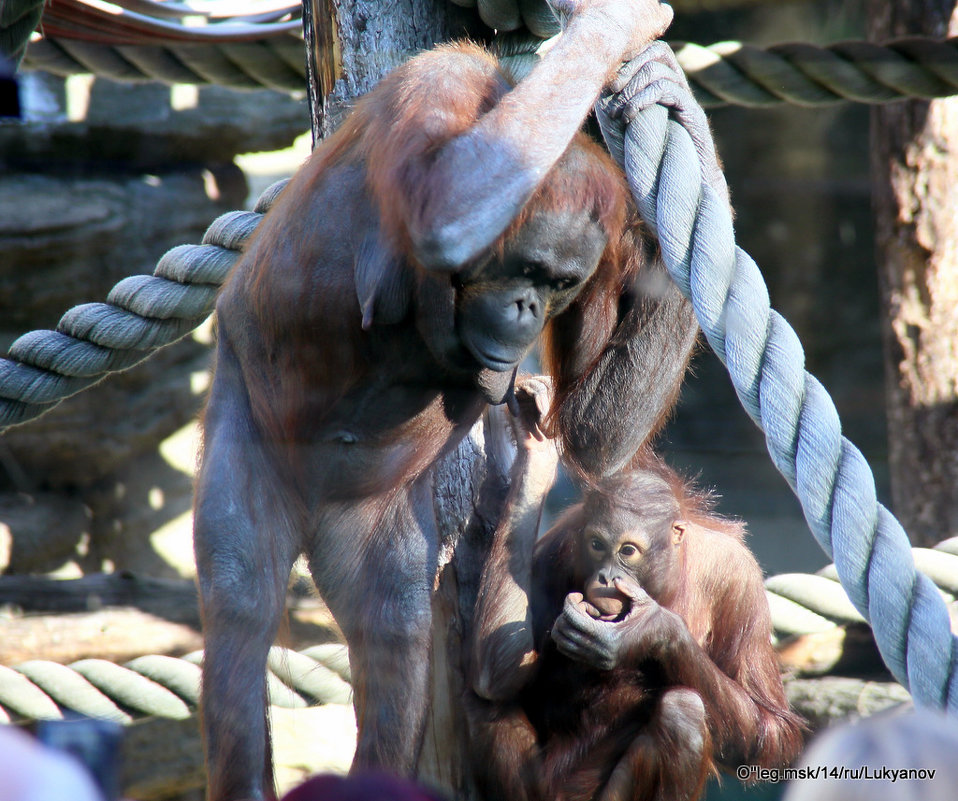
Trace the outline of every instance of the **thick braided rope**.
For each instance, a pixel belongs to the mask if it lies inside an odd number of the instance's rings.
[[[823,47],[805,43],[785,43],[763,48],[738,42],[722,42],[706,46],[679,42],[672,45],[700,103],[708,108],[728,104],[750,107],[767,107],[788,104],[815,107],[850,101],[871,104],[885,103],[906,98],[934,98],[958,94],[958,39],[941,40],[915,37],[881,45],[864,41],[849,41]],[[254,42],[226,44],[173,44],[108,46],[61,38],[43,39],[29,46],[23,64],[24,68],[45,70],[63,76],[89,72],[122,81],[156,80],[168,83],[211,83],[242,88],[270,88],[300,92],[304,87],[305,66],[302,57],[302,39],[296,34],[286,33]],[[539,42],[529,40],[530,53]]]
[[[268,88],[283,91],[305,91],[305,66],[302,37],[294,33],[285,33],[251,42],[197,44],[164,42],[153,45],[122,45],[110,46],[59,37],[44,38],[30,44],[22,63],[24,69],[46,71],[63,77],[89,73],[119,81],[132,82],[157,81],[169,84],[213,84],[242,89]]]
[[[129,368],[150,356],[156,350],[189,334],[212,312],[217,291],[251,234],[286,182],[281,180],[263,193],[253,212],[230,212],[213,221],[200,245],[182,245],[169,250],[160,260],[152,276],[138,275],[121,280],[110,292],[105,303],[87,303],[72,308],[63,315],[55,330],[36,330],[23,335],[10,346],[8,358],[0,359],[0,430],[36,418],[67,397],[94,385],[109,373]]]
[[[842,435],[838,414],[827,392],[804,368],[804,352],[794,331],[770,306],[765,282],[753,260],[736,245],[731,214],[723,198],[702,180],[702,169],[690,135],[662,106],[654,106],[638,114],[625,128],[623,166],[644,220],[657,232],[665,263],[681,290],[690,298],[706,338],[727,369],[743,407],[765,433],[770,457],[798,496],[810,528],[824,551],[834,558],[839,579],[856,609],[871,623],[880,652],[891,671],[922,705],[958,707],[956,645],[945,604],[930,578],[916,571],[908,538],[898,521],[877,501],[873,475],[862,454]]]
[[[805,43],[786,43],[764,48],[738,42],[721,42],[708,46],[676,43],[673,47],[700,103],[707,107],[729,104],[751,107],[765,107],[789,104],[812,107],[830,105],[848,100],[868,104],[886,103],[911,97],[928,99],[958,94],[958,38],[943,40],[915,37],[890,42],[882,45],[864,41],[847,41],[822,47]]]
[[[178,719],[188,718],[199,705],[202,652],[198,651],[179,658],[160,655],[148,655],[136,658],[122,666],[102,659],[85,659],[66,665],[43,660],[32,660],[11,668],[0,666],[0,722],[8,722],[17,717],[37,720],[62,718],[65,710],[127,724],[137,717],[148,715]],[[266,677],[270,704],[289,709],[304,708],[313,704],[350,704],[353,698],[346,645],[323,644],[297,652],[277,647],[270,649]]]

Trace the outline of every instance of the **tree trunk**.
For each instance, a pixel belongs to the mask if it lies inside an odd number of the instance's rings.
[[[304,26],[307,48],[307,74],[314,143],[335,129],[353,101],[367,92],[386,74],[415,53],[440,42],[469,35],[478,36],[482,28],[476,28],[476,15],[445,0],[303,0]]]
[[[481,798],[473,782],[471,750],[462,697],[467,687],[464,671],[464,644],[471,627],[481,571],[488,555],[489,546],[507,494],[509,471],[516,455],[505,406],[490,407],[457,450],[444,459],[436,472],[433,496],[441,533],[440,566],[433,602],[433,630],[431,703],[426,733],[417,772],[421,780],[459,801],[476,801]]]
[[[873,110],[872,149],[879,269],[883,308],[890,466],[894,510],[916,545],[933,544],[958,532],[958,344],[958,98],[932,101],[906,101]],[[869,0],[870,37],[878,42],[907,35],[945,36],[958,34],[958,17],[953,0]]]

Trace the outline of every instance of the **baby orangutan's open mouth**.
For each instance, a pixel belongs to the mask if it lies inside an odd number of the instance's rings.
[[[631,599],[619,591],[613,586],[591,586],[587,592],[587,600],[601,613],[597,619],[609,622],[616,622],[624,618],[631,608]]]

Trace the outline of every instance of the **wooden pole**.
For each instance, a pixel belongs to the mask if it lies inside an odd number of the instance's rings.
[[[479,39],[484,33],[473,10],[459,8],[446,0],[303,0],[303,13],[308,97],[314,144],[333,131],[356,98],[367,92],[387,73],[414,54],[437,43],[467,36]]]
[[[331,94],[340,71],[338,61],[338,47],[336,46],[335,11],[331,0],[303,0],[303,23],[305,50],[307,86],[307,99],[314,147],[322,137],[326,115],[326,98]]]

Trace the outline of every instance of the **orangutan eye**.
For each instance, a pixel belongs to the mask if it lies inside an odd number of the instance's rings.
[[[626,544],[621,547],[619,551],[620,555],[628,559],[633,557],[639,554],[639,551],[637,547],[631,544]]]
[[[596,537],[592,537],[589,543],[590,549],[595,552],[600,553],[605,550],[605,546],[603,541]]]

